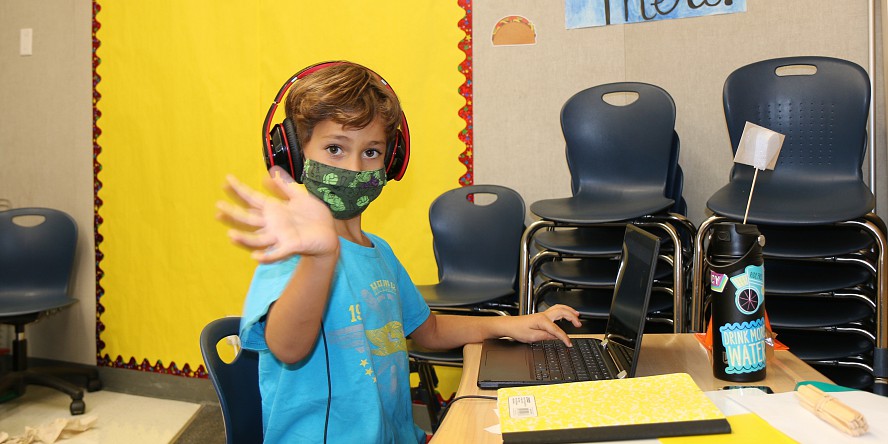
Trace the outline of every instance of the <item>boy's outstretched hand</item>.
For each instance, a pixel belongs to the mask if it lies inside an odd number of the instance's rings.
[[[261,263],[270,263],[295,255],[323,257],[338,254],[339,242],[331,212],[324,203],[308,192],[279,167],[271,167],[271,177],[265,179],[263,184],[271,195],[254,190],[230,175],[227,179],[226,190],[237,205],[224,201],[219,201],[217,219],[233,228],[227,232],[233,243],[252,251],[252,256]]]

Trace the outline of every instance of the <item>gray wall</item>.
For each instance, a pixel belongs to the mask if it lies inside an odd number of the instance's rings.
[[[29,351],[32,356],[95,364],[95,263],[93,217],[91,30],[92,22],[92,3],[86,0],[54,0],[50,1],[4,0],[0,2],[0,134],[0,199],[7,199],[12,207],[43,206],[64,210],[75,218],[79,227],[76,277],[74,287],[79,303],[47,320],[28,327]],[[21,28],[33,28],[33,56],[19,56],[19,37]]]

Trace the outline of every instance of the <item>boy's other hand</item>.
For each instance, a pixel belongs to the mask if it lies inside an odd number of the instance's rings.
[[[576,327],[583,326],[579,319],[579,312],[568,306],[560,304],[557,304],[540,313],[514,317],[514,322],[519,325],[512,327],[509,336],[518,341],[527,343],[553,339],[557,339],[563,342],[568,346],[572,346],[570,339],[566,333],[554,323],[558,320],[566,320],[572,323]]]
[[[227,177],[226,190],[236,204],[219,200],[217,219],[232,228],[228,233],[233,243],[252,251],[252,256],[261,263],[270,263],[295,255],[323,257],[337,255],[339,243],[332,216],[326,205],[299,185],[279,167],[272,167],[270,177],[265,179],[263,184],[270,195],[257,191],[242,183],[232,176]]]

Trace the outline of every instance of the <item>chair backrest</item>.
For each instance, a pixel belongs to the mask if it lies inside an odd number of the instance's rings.
[[[69,294],[77,241],[77,227],[75,221],[63,211],[46,208],[18,208],[0,212],[0,298],[2,302],[4,315],[22,314],[62,307],[75,301]]]
[[[220,401],[228,444],[243,443],[261,443],[263,438],[262,410],[258,379],[258,354],[252,351],[241,349],[233,361],[229,363],[222,360],[217,351],[217,343],[228,336],[236,336],[239,332],[240,317],[225,317],[210,322],[202,331],[200,337],[201,352],[211,380]]]
[[[520,255],[520,240],[524,230],[525,204],[520,194],[509,188],[497,185],[470,185],[445,192],[433,201],[430,207],[429,216],[433,239],[433,246],[441,282],[482,283],[513,287],[516,280]]]
[[[736,153],[746,121],[768,128],[786,136],[774,171],[760,172],[756,186],[781,186],[786,183],[862,181],[862,166],[866,149],[867,132],[866,127],[870,102],[870,80],[865,70],[853,62],[833,58],[812,56],[770,59],[743,66],[730,74],[725,83],[723,93],[723,104],[733,152]],[[751,180],[755,168],[745,165],[734,165],[731,180]]]
[[[577,180],[576,189],[577,196],[603,189],[628,189],[663,195],[672,166],[677,164],[677,141],[674,130],[676,114],[674,102],[666,91],[654,85],[636,82],[621,82],[595,86],[576,93],[564,105],[561,112],[561,124],[566,146],[571,176]],[[637,95],[633,102],[626,104],[611,104],[608,97],[617,94]]]

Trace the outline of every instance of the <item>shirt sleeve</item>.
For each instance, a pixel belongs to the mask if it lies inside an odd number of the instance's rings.
[[[290,279],[298,262],[298,256],[274,263],[259,265],[254,274],[244,305],[240,327],[240,338],[243,347],[250,350],[263,351],[268,349],[265,339],[266,316],[270,307],[280,296]]]

